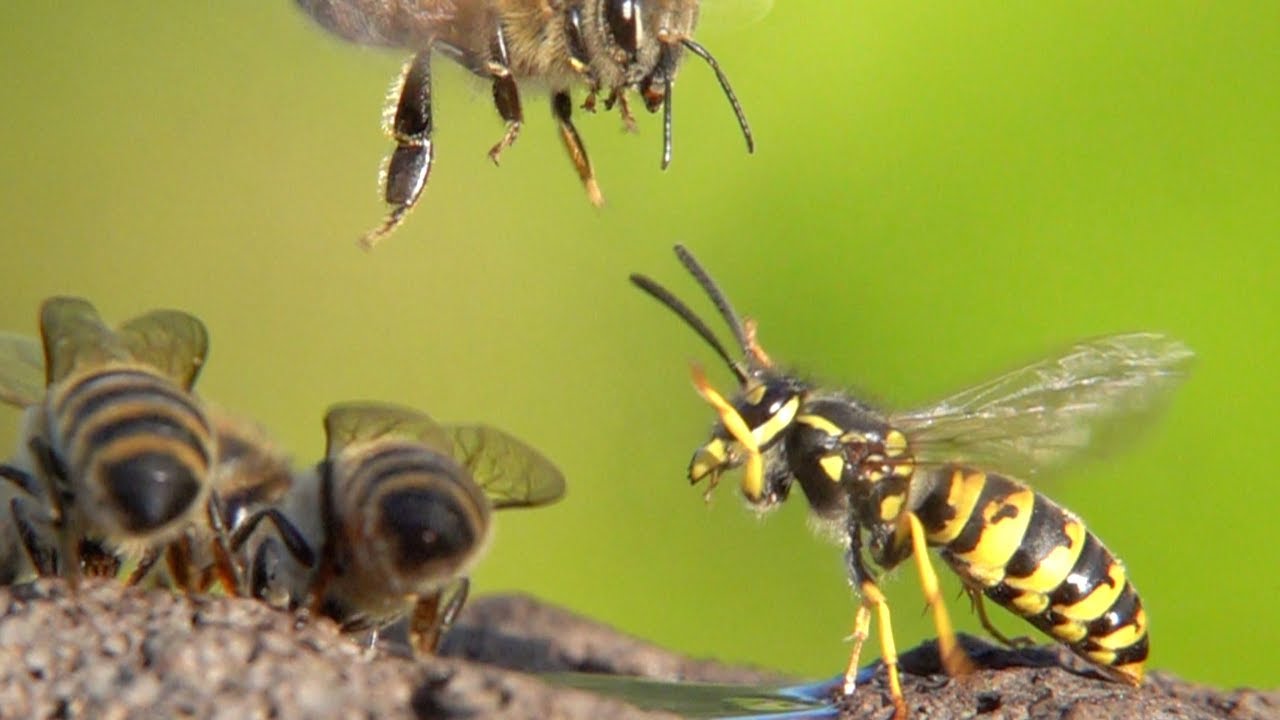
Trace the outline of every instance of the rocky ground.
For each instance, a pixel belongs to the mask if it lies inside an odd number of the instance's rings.
[[[359,647],[328,622],[306,622],[251,601],[222,598],[190,598],[99,583],[89,584],[73,599],[59,581],[43,581],[34,585],[0,589],[0,714],[4,718],[553,718],[662,718],[676,715],[651,708],[663,695],[650,692],[646,709],[546,680],[546,673],[579,672],[707,683],[742,683],[749,687],[780,680],[771,673],[685,658],[523,596],[482,598],[472,602],[445,643],[440,658],[417,661]],[[905,693],[914,718],[1231,718],[1257,720],[1280,718],[1280,692],[1216,691],[1157,672],[1141,689],[1131,689],[1064,669],[1064,654],[1045,649],[1010,651],[965,639],[982,672],[956,681],[939,674],[935,649],[928,644],[903,655]],[[826,717],[886,718],[891,714],[881,673]]]

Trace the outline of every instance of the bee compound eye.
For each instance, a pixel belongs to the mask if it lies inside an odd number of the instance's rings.
[[[380,520],[384,537],[392,544],[395,568],[406,573],[415,573],[429,566],[460,564],[477,545],[478,533],[472,517],[453,494],[425,488],[409,488],[388,493],[381,499]]]
[[[605,20],[615,43],[629,55],[633,56],[637,53],[641,25],[639,16],[641,0],[605,0]]]
[[[125,530],[132,533],[143,533],[161,528],[188,512],[199,495],[202,484],[189,467],[171,455],[163,453],[142,453],[106,465],[102,472],[104,485]]]

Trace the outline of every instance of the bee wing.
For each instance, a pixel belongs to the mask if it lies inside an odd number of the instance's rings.
[[[154,367],[187,389],[191,388],[204,364],[208,349],[208,335],[204,324],[197,318],[187,313],[174,310],[155,310],[124,323],[117,332],[121,342],[135,359]]]
[[[26,407],[38,403],[43,394],[45,385],[45,372],[43,358],[43,349],[39,341],[32,337],[7,333],[0,333],[0,401],[18,407]]]
[[[1124,442],[1139,423],[1159,411],[1185,375],[1194,354],[1184,343],[1160,334],[1138,333],[1098,338],[1075,345],[1065,353],[1018,369],[952,396],[930,407],[894,415],[890,423],[908,435],[919,460],[972,463],[1026,477],[1062,464],[1089,449],[1099,451]]]
[[[65,297],[54,297],[45,301],[41,308],[40,320],[46,364],[46,384],[57,382],[67,377],[73,370],[85,364],[130,360],[129,351],[114,332],[104,324],[93,305],[81,298]]]
[[[328,445],[327,454],[331,458],[345,447],[353,443],[373,440],[384,437],[399,437],[417,441],[442,454],[452,457],[454,446],[453,441],[442,427],[426,414],[416,410],[385,403],[357,401],[334,405],[326,413],[324,421]]]
[[[565,480],[559,469],[536,450],[503,431],[484,425],[449,426],[448,430],[454,445],[452,458],[469,471],[475,481],[485,492],[497,509],[513,507],[529,507],[549,504],[561,498],[565,492]]]
[[[457,0],[296,0],[299,7],[328,31],[346,40],[357,44],[424,49],[437,28],[457,16]]]

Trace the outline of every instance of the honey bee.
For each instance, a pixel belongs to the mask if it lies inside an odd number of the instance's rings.
[[[259,424],[215,404],[205,403],[206,414],[213,429],[217,449],[215,461],[210,471],[210,515],[216,522],[201,516],[188,525],[181,537],[169,545],[167,574],[153,573],[150,579],[155,584],[189,592],[206,592],[218,584],[228,595],[251,595],[253,557],[229,553],[229,538],[252,514],[274,508],[292,487],[293,475],[290,458]],[[149,568],[140,565],[129,582],[136,583],[147,574]]]
[[[687,476],[694,484],[705,478],[712,488],[722,473],[745,465],[740,489],[748,502],[763,510],[785,500],[793,482],[798,482],[813,513],[844,536],[849,579],[861,597],[854,624],[854,643],[844,682],[845,694],[854,692],[860,653],[874,610],[896,718],[906,716],[887,604],[867,559],[886,572],[914,555],[926,601],[933,613],[943,665],[954,676],[973,669],[957,643],[926,548],[933,547],[961,579],[984,627],[1001,642],[1012,643],[992,626],[983,607],[984,597],[1010,610],[1094,665],[1110,678],[1133,685],[1141,683],[1149,648],[1147,614],[1123,565],[1074,514],[1005,473],[1029,475],[1076,457],[1104,435],[1114,440],[1122,427],[1152,414],[1182,378],[1193,353],[1182,343],[1152,332],[1117,335],[1082,342],[1057,355],[983,383],[918,411],[885,413],[842,391],[821,388],[777,367],[757,342],[754,322],[739,318],[720,289],[686,249],[676,246],[676,252],[730,328],[744,359],[735,360],[701,319],[667,289],[643,275],[631,275],[631,282],[682,318],[720,357],[739,381],[740,391],[730,400],[715,390],[697,365],[693,367],[694,385],[719,416],[710,440],[694,453]]]
[[[110,330],[87,300],[56,296],[43,303],[39,317],[43,352],[34,351],[30,339],[7,335],[0,339],[0,400],[25,409],[22,453],[3,472],[23,494],[9,499],[9,517],[30,559],[48,571],[48,556],[39,539],[53,535],[58,571],[77,587],[83,564],[112,566],[115,551],[146,558],[174,539],[207,502],[209,472],[215,449],[212,428],[201,405],[189,392],[205,360],[208,340],[203,323],[189,314],[168,310],[152,311]],[[84,547],[104,549],[85,557]]]
[[[596,97],[604,92],[606,110],[617,104],[628,129],[634,127],[626,93],[638,91],[650,113],[663,108],[663,169],[670,164],[672,153],[671,93],[681,55],[685,49],[709,63],[729,101],[751,153],[755,147],[750,128],[728,80],[711,53],[691,38],[700,11],[697,0],[340,0],[297,0],[299,6],[327,30],[354,43],[411,49],[416,52],[403,71],[388,112],[388,128],[397,145],[387,160],[383,178],[384,199],[391,209],[382,224],[361,238],[360,245],[370,249],[397,227],[417,203],[427,181],[434,156],[431,81],[432,50],[437,49],[473,73],[491,81],[496,109],[507,125],[504,134],[488,153],[496,165],[503,151],[515,141],[525,121],[517,83],[532,80],[551,88],[551,108],[563,143],[593,205],[604,203],[592,166],[572,119],[571,86],[584,84],[589,92],[584,108],[594,110]]]
[[[231,539],[231,548],[238,551],[262,519],[269,518],[286,537],[284,547],[307,572],[255,567],[255,574],[275,573],[274,582],[295,585],[287,591],[293,598],[310,599],[313,612],[335,619],[348,632],[374,631],[407,617],[410,643],[416,652],[430,653],[464,602],[468,587],[467,572],[482,554],[490,535],[491,510],[547,505],[564,495],[564,479],[557,468],[532,448],[502,431],[483,425],[442,426],[418,411],[385,404],[357,402],[335,405],[326,414],[327,455],[314,472],[296,477],[293,490],[280,508],[263,509],[243,522]],[[278,563],[283,559],[255,553],[256,562]]]

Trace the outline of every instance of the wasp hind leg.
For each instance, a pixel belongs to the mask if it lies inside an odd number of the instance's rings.
[[[1030,637],[1024,636],[1009,638],[995,627],[986,611],[984,602],[985,598],[980,589],[966,586],[964,591],[970,598],[974,610],[978,616],[983,628],[998,642],[1010,648],[1017,649],[1023,649],[1032,647],[1036,644]]]
[[[572,122],[572,101],[568,90],[556,90],[553,95],[551,104],[553,115],[557,122],[562,141],[593,205],[599,207],[604,204],[603,196],[595,177],[594,171],[580,136]]]
[[[932,610],[936,630],[938,634],[938,646],[940,658],[944,669],[950,676],[960,676],[973,672],[973,665],[959,645],[940,590],[938,578],[929,560],[927,544],[923,527],[918,517],[913,512],[903,512],[899,522],[907,527],[899,526],[901,532],[904,528],[909,534],[923,592],[928,607]]]
[[[400,225],[418,202],[429,177],[434,153],[432,138],[433,126],[431,79],[431,49],[428,48],[414,55],[404,70],[389,130],[397,145],[387,160],[383,180],[384,201],[391,207],[383,223],[360,238],[359,245],[368,250],[373,248]]]

